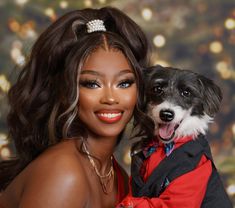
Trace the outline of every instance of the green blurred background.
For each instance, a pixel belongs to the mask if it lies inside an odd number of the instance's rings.
[[[181,68],[194,70],[214,80],[222,89],[224,98],[219,112],[214,123],[210,125],[209,135],[208,138],[211,145],[215,162],[221,175],[227,191],[235,203],[235,93],[235,0],[160,0],[54,0],[0,0],[0,160],[3,160],[14,154],[14,146],[7,137],[6,115],[9,110],[6,97],[7,92],[19,73],[19,67],[15,66],[22,66],[30,52],[32,45],[43,30],[58,17],[65,13],[74,9],[79,9],[88,7],[97,8],[108,5],[117,7],[126,13],[140,25],[147,35],[152,46],[152,55],[151,59],[153,64],[169,65]],[[130,141],[124,138],[116,151],[116,155],[125,168],[129,172],[130,159],[129,154]]]

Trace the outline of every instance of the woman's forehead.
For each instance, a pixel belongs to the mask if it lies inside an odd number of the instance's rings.
[[[99,48],[93,52],[87,57],[81,70],[83,75],[85,70],[86,71],[91,74],[94,73],[106,75],[104,74],[118,74],[129,73],[133,73],[133,70],[128,60],[124,54],[119,50],[115,50],[109,49],[111,50],[106,50],[102,48]]]

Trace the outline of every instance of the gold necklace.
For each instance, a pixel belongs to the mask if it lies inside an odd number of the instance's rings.
[[[112,190],[113,186],[112,187],[112,183],[108,189],[108,187],[109,181],[110,183],[112,177],[114,173],[112,158],[112,155],[111,158],[111,165],[110,169],[107,174],[103,175],[100,173],[92,157],[91,156],[90,152],[88,150],[86,145],[84,141],[82,143],[84,151],[85,151],[89,160],[89,161],[94,169],[97,176],[98,176],[102,189],[105,194],[109,194]]]

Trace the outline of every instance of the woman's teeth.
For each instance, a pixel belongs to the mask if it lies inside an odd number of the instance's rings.
[[[97,115],[108,118],[113,118],[121,115],[121,113],[102,113]]]

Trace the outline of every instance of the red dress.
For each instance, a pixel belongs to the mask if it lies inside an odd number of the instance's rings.
[[[124,177],[122,173],[119,165],[113,156],[114,160],[113,158],[114,165],[114,169],[117,175],[118,186],[118,190],[116,200],[116,205],[122,201],[126,195],[124,183],[125,183]]]

